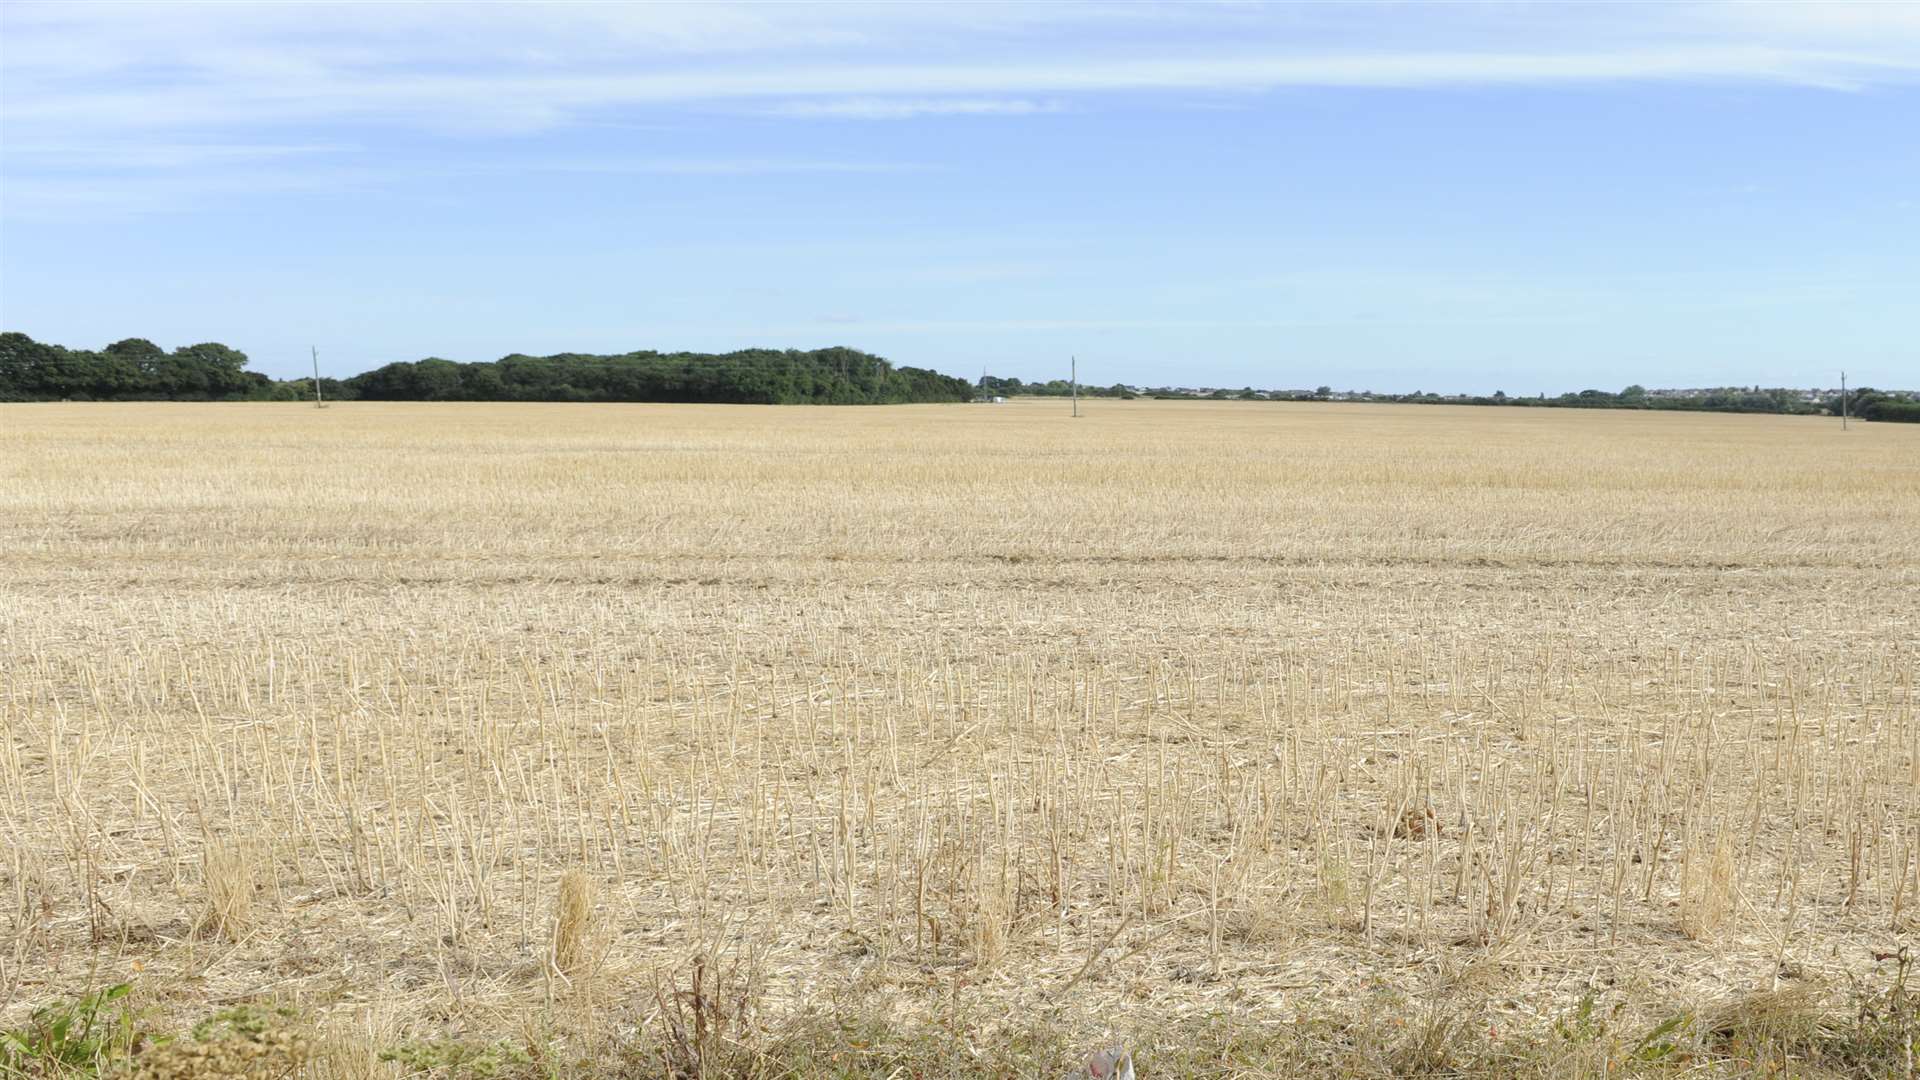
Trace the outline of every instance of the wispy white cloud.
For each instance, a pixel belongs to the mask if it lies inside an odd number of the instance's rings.
[[[776,104],[765,111],[773,115],[801,117],[862,119],[904,119],[922,116],[1010,116],[1063,111],[1063,104],[1057,101],[993,98],[912,98],[860,97],[837,99],[789,101]]]
[[[853,319],[863,334],[992,334],[1079,331],[1095,332],[1162,331],[1263,330],[1298,328],[1350,328],[1354,319],[1316,317],[1285,319],[997,319]],[[1401,326],[1567,325],[1591,320],[1564,314],[1532,316],[1448,316],[1370,317],[1376,323]],[[744,328],[746,332],[779,335],[831,334],[846,321],[829,319],[815,322],[768,324]],[[734,327],[719,328],[701,325],[679,328],[687,331],[742,330]]]
[[[1058,96],[1160,91],[1244,93],[1294,86],[1381,87],[1659,80],[1730,80],[1851,88],[1920,76],[1920,6],[1895,4],[1517,5],[1324,6],[894,5],[369,5],[13,4],[0,8],[7,32],[5,118],[16,138],[84,128],[117,131],[256,129],[275,125],[370,121],[451,130],[535,131],[623,108],[760,100],[768,111],[798,117],[896,118],[931,115],[1031,113],[1060,107]]]
[[[234,164],[355,152],[360,148],[352,144],[336,143],[291,144],[243,143],[144,142],[123,140],[96,143],[7,141],[4,145],[8,159],[46,169],[106,169],[113,170],[174,169],[201,166],[230,166]]]
[[[501,166],[469,168],[464,172],[539,171],[583,173],[682,176],[739,176],[818,173],[829,174],[882,174],[926,171],[927,166],[909,162],[860,160],[755,158],[661,159],[552,159]]]
[[[1294,87],[1419,87],[1674,82],[1774,84],[1847,90],[1920,80],[1920,4],[1622,4],[1235,5],[1068,3],[870,4],[423,4],[11,3],[0,5],[0,171],[9,177],[5,211],[14,214],[57,172],[151,173],[158,178],[221,172],[298,156],[344,158],[390,134],[512,138],[576,126],[743,112],[798,120],[899,121],[930,117],[1010,118],[1069,109],[1119,108],[1159,94],[1190,106]],[[717,174],[878,168],[865,163],[783,162],[748,152],[712,161],[658,162],[642,171]]]
[[[1731,80],[1848,88],[1920,74],[1920,67],[1894,56],[1743,45],[1702,45],[1598,52],[1358,52],[1309,56],[1267,55],[1242,49],[1203,56],[1114,58],[1063,63],[1049,60],[900,65],[846,64],[725,69],[708,67],[640,72],[427,72],[366,76],[340,71],[308,76],[195,78],[158,88],[124,85],[75,88],[30,85],[25,93],[10,93],[4,112],[13,130],[44,131],[80,125],[103,130],[194,129],[369,119],[407,125],[518,130],[551,126],[605,109],[764,99],[795,115],[862,111],[875,116],[952,111],[995,111],[977,98],[943,108],[933,95],[1078,94],[1154,91],[1252,92],[1289,87],[1413,87],[1663,80]]]
[[[177,211],[233,198],[281,194],[321,195],[371,190],[391,181],[391,174],[374,168],[330,165],[323,167],[190,170],[35,173],[7,176],[4,186],[4,212],[12,218],[47,222],[117,220],[147,214]]]
[[[39,221],[110,220],[190,208],[210,200],[278,194],[329,195],[362,193],[410,183],[442,187],[474,179],[534,173],[702,178],[819,174],[894,174],[926,171],[929,167],[918,163],[860,160],[756,158],[580,158],[501,161],[444,161],[429,165],[414,163],[364,163],[356,159],[291,163],[274,159],[296,156],[303,148],[264,149],[259,153],[202,153],[204,146],[150,152],[142,148],[37,148],[39,160],[59,163],[35,169],[14,169],[4,185],[5,213],[14,218]]]

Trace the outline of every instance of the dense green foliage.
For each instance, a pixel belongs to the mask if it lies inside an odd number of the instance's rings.
[[[1920,401],[1901,401],[1885,400],[1864,415],[1873,420],[1914,423],[1920,423]]]
[[[129,984],[122,983],[70,999],[53,1001],[34,1010],[20,1027],[0,1030],[0,1076],[11,1077],[94,1075],[104,1062],[124,1055],[134,1043],[134,1017],[125,999],[132,990]]]
[[[1006,378],[983,375],[978,384],[981,397],[1010,396],[1070,396],[1074,391],[1073,384],[1067,380],[1056,379],[1045,382],[1027,383],[1017,377]],[[1106,387],[1083,385],[1078,387],[1079,396],[1133,399],[1140,395],[1134,390],[1119,383]]]
[[[436,358],[387,365],[346,381],[359,398],[376,400],[708,402],[774,404],[864,404],[972,400],[975,391],[966,381],[923,369],[895,366],[876,356],[845,347],[807,351],[754,349],[719,355],[644,351],[610,356],[571,354],[537,357],[515,354],[493,363],[458,363]]]
[[[1869,420],[1899,422],[1920,423],[1920,399],[1910,395],[1895,394],[1868,388],[1863,388],[1849,395],[1849,410],[1852,415]]]
[[[882,358],[845,347],[809,351],[753,349],[720,355],[644,351],[610,356],[574,354],[534,357],[516,354],[491,363],[457,363],[437,358],[395,363],[343,380],[322,378],[321,391],[330,400],[707,402],[781,404],[850,404],[969,401],[975,394],[968,382],[924,369],[894,366]],[[168,353],[145,339],[127,339],[94,353],[41,343],[20,332],[0,333],[0,401],[91,400],[311,400],[312,379],[276,380],[245,369],[246,355],[216,342],[187,346]]]
[[[216,342],[185,346],[168,353],[147,339],[133,338],[119,341],[98,352],[77,350],[41,343],[19,332],[0,333],[0,401],[62,400],[223,400],[265,395],[273,381],[264,375],[244,370],[246,355]]]
[[[636,352],[608,355],[566,353],[543,357],[514,354],[495,362],[461,363],[438,358],[392,363],[346,379],[322,378],[321,391],[327,400],[748,403],[755,404],[864,404],[965,401],[994,396],[1066,396],[1075,390],[1068,380],[1033,381],[984,375],[976,385],[926,369],[894,366],[880,357],[843,346],[809,351],[752,349],[723,354]],[[97,400],[312,400],[313,379],[276,380],[245,369],[246,354],[216,342],[165,350],[143,338],[125,339],[98,351],[73,350],[9,332],[0,334],[0,401]],[[1636,385],[1617,393],[1591,389],[1555,396],[1339,393],[1324,385],[1308,391],[1114,386],[1078,386],[1080,396],[1098,398],[1204,398],[1216,400],[1367,401],[1425,404],[1713,411],[1839,415],[1838,398],[1779,388],[1737,387],[1684,391],[1651,391]],[[1849,394],[1849,413],[1865,420],[1920,422],[1920,395],[1861,388]]]

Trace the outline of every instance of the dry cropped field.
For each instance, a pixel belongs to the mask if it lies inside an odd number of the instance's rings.
[[[1262,1025],[1339,1014],[1415,1031],[1536,1029],[1591,999],[1624,1029],[1756,994],[1884,986],[1920,927],[1920,427],[1769,417],[1421,407],[1098,401],[1076,422],[1059,402],[880,408],[454,405],[51,405],[0,407],[0,1027],[49,999],[128,981],[147,1021],[164,1028],[245,1001],[293,1005],[327,1041],[314,1075],[401,1075],[379,1049],[511,1042],[610,1061],[648,1031],[668,1059],[696,966],[710,991],[758,980],[757,1014],[715,1005],[706,1051],[811,1009],[964,1033],[986,1059],[1041,1022],[1069,1044],[1123,1032],[1141,1045],[1200,1016]]]

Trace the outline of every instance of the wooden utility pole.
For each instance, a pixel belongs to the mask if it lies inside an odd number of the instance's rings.
[[[1070,359],[1070,375],[1072,383],[1073,414],[1075,418],[1079,417],[1078,404],[1077,373],[1077,355]]]
[[[1848,406],[1846,382],[1846,377],[1843,370],[1840,374],[1841,382],[1841,402],[1843,425],[1843,430],[1847,430],[1848,426]]]
[[[313,368],[313,384],[316,402],[316,408],[324,408],[317,357],[317,347],[310,346]]]

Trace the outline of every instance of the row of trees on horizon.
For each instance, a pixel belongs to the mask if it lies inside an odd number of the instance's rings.
[[[392,363],[343,379],[321,378],[320,392],[332,400],[439,401],[641,402],[775,404],[869,404],[967,401],[996,396],[1066,396],[1076,389],[1067,379],[1038,382],[983,375],[977,384],[926,369],[901,366],[856,349],[836,347],[812,350],[749,349],[725,354],[637,352],[609,355],[566,353],[543,357],[515,354],[493,362],[463,363],[437,358]],[[130,338],[91,352],[42,343],[20,332],[0,333],[0,401],[286,401],[313,400],[312,378],[280,380],[246,369],[246,354],[212,341],[166,351],[147,339]],[[1838,414],[1840,402],[1789,389],[1727,388],[1696,391],[1651,391],[1636,385],[1617,393],[1595,390],[1549,396],[1405,394],[1292,390],[1151,388],[1119,385],[1077,387],[1082,396],[1130,399],[1140,397],[1229,400],[1366,401],[1430,404]],[[1863,419],[1920,422],[1920,400],[1915,394],[1862,388],[1849,394],[1848,410]]]
[[[1731,412],[1818,415],[1839,415],[1841,403],[1838,397],[1809,398],[1807,392],[1789,388],[1731,387],[1678,391],[1650,390],[1636,384],[1616,393],[1592,389],[1551,396],[1511,396],[1499,391],[1489,395],[1443,394],[1419,391],[1402,394],[1365,391],[1336,391],[1324,385],[1314,390],[1203,389],[1122,385],[1092,386],[1082,384],[1076,390],[1082,397],[1133,399],[1142,397],[1179,400],[1353,401],[1386,403]],[[1909,391],[1885,391],[1863,387],[1847,393],[1847,411],[1863,419],[1920,422],[1920,397]],[[980,384],[984,396],[1066,396],[1076,391],[1067,379],[1030,383],[1018,379],[983,375]]]
[[[392,363],[345,379],[321,378],[320,393],[333,400],[746,403],[758,404],[865,404],[971,401],[976,393],[970,382],[925,369],[895,366],[878,356],[838,346],[810,351],[753,349],[724,354],[636,352],[616,355],[565,354],[543,357],[514,354],[494,362],[462,363],[436,358]],[[312,400],[313,379],[278,380],[245,369],[246,354],[214,342],[178,348],[169,353],[146,339],[126,339],[94,352],[41,343],[19,332],[0,333],[0,401],[96,400],[263,401]]]

